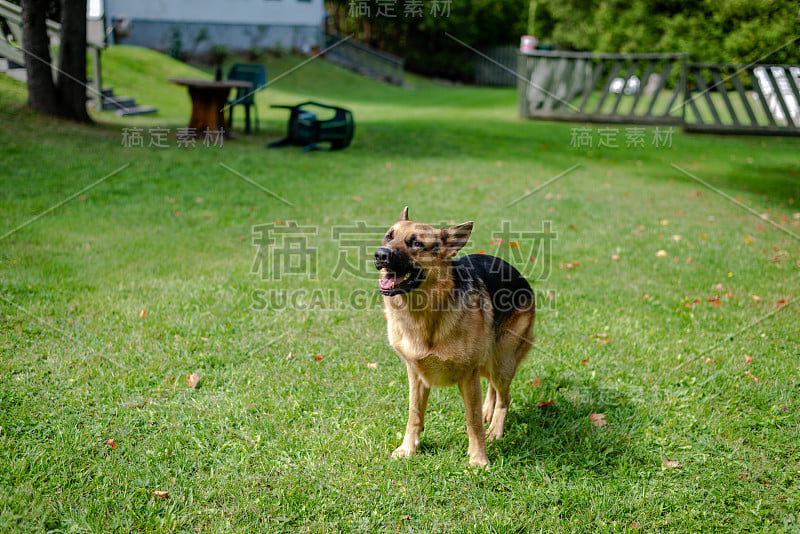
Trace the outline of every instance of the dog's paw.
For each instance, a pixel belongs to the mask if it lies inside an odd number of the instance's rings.
[[[470,466],[472,467],[485,468],[489,465],[489,461],[485,454],[480,455],[475,455],[470,457],[469,462]]]
[[[404,458],[413,456],[417,452],[413,449],[405,445],[402,445],[393,451],[391,457],[394,458]]]
[[[493,416],[494,410],[493,406],[491,407],[484,407],[482,411],[483,420],[484,424],[487,424],[491,423]]]
[[[503,437],[503,433],[504,432],[495,430],[490,427],[487,433],[486,438],[486,442],[491,442],[502,438]]]

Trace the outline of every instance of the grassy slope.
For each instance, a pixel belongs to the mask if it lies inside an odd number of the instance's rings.
[[[572,125],[517,121],[514,91],[450,87],[415,78],[412,90],[379,85],[323,62],[311,62],[258,95],[265,132],[218,148],[126,148],[120,145],[123,125],[183,127],[190,111],[184,89],[164,82],[165,77],[203,74],[152,52],[117,46],[105,54],[105,83],[161,110],[158,116],[123,120],[103,113],[93,128],[43,120],[23,108],[24,88],[0,76],[0,225],[5,233],[126,163],[127,169],[3,240],[0,252],[0,531],[192,531],[269,530],[310,531],[618,531],[635,521],[648,530],[668,532],[795,531],[800,523],[797,298],[799,243],[672,169],[674,162],[774,220],[790,223],[800,200],[798,140],[675,135],[671,148],[646,147],[625,149],[625,128],[619,129],[619,149],[570,147]],[[454,389],[434,392],[421,456],[403,463],[387,460],[404,427],[405,372],[386,344],[379,310],[252,310],[253,290],[315,288],[344,294],[374,289],[373,277],[330,277],[340,251],[328,228],[358,220],[387,226],[407,203],[413,218],[431,222],[476,220],[471,249],[510,255],[516,251],[491,244],[504,219],[515,229],[530,229],[549,219],[557,233],[550,276],[536,283],[538,291],[554,290],[558,300],[540,302],[536,347],[517,377],[507,437],[488,448],[493,467],[484,473],[466,469],[463,409]],[[309,97],[354,109],[358,132],[353,146],[339,153],[264,150],[263,142],[282,136],[287,112],[266,107]],[[248,274],[254,258],[250,227],[279,219],[317,226],[318,281],[292,277],[267,282]],[[223,163],[295,203],[286,207],[218,165]],[[580,168],[510,208],[506,204],[577,163]],[[286,57],[268,64],[270,80],[300,62]],[[198,390],[186,388],[183,377],[193,371],[204,377]],[[599,429],[589,423],[589,413],[604,413],[609,424]],[[169,499],[154,498],[154,490],[169,490]],[[680,462],[677,468],[662,467],[663,458]],[[109,437],[120,445],[115,451],[103,443]]]

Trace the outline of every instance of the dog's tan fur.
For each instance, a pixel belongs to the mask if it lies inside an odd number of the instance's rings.
[[[384,313],[387,320],[389,343],[406,364],[409,384],[409,414],[403,443],[393,453],[393,457],[407,457],[415,454],[419,446],[430,389],[434,386],[458,385],[466,410],[469,463],[475,466],[488,465],[485,441],[502,438],[510,401],[510,384],[520,363],[530,348],[535,313],[532,300],[529,309],[514,310],[500,325],[494,324],[492,307],[485,288],[470,295],[468,302],[454,302],[453,291],[454,284],[452,258],[466,244],[472,229],[472,221],[446,229],[438,229],[426,224],[409,221],[406,208],[398,221],[390,228],[392,240],[384,240],[384,246],[409,257],[410,261],[425,271],[425,279],[418,288],[408,293],[384,297]],[[482,407],[480,377],[488,378],[488,388]],[[424,248],[407,246],[409,236],[422,241]],[[424,296],[424,306],[415,306],[412,299]],[[483,422],[490,424],[486,438]]]

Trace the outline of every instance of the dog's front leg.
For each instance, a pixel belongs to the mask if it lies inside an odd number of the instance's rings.
[[[407,362],[407,368],[409,387],[409,409],[407,425],[402,445],[393,452],[392,456],[396,458],[406,457],[414,455],[420,443],[420,435],[424,426],[424,418],[430,391],[430,387],[423,381],[411,364]]]
[[[482,417],[480,380],[477,368],[475,371],[465,377],[459,382],[458,386],[462,396],[466,413],[467,430],[469,441],[468,453],[470,466],[484,467],[489,463],[485,448],[485,436]]]

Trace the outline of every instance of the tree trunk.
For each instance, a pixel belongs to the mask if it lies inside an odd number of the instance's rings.
[[[61,22],[59,68],[56,81],[54,82],[46,23],[46,16],[52,5],[50,0],[22,0],[23,34],[23,44],[28,82],[28,102],[31,107],[43,113],[81,122],[92,123],[86,108],[86,15],[87,0],[61,0]]]
[[[52,115],[58,114],[58,100],[51,67],[51,59],[49,47],[49,40],[46,29],[46,14],[49,0],[23,0],[22,5],[23,48],[25,53],[25,65],[27,74],[28,96],[28,105],[38,111]]]
[[[62,0],[59,69],[57,81],[57,87],[59,98],[59,115],[72,120],[87,123],[92,122],[86,108],[86,30],[86,20],[87,0]]]

